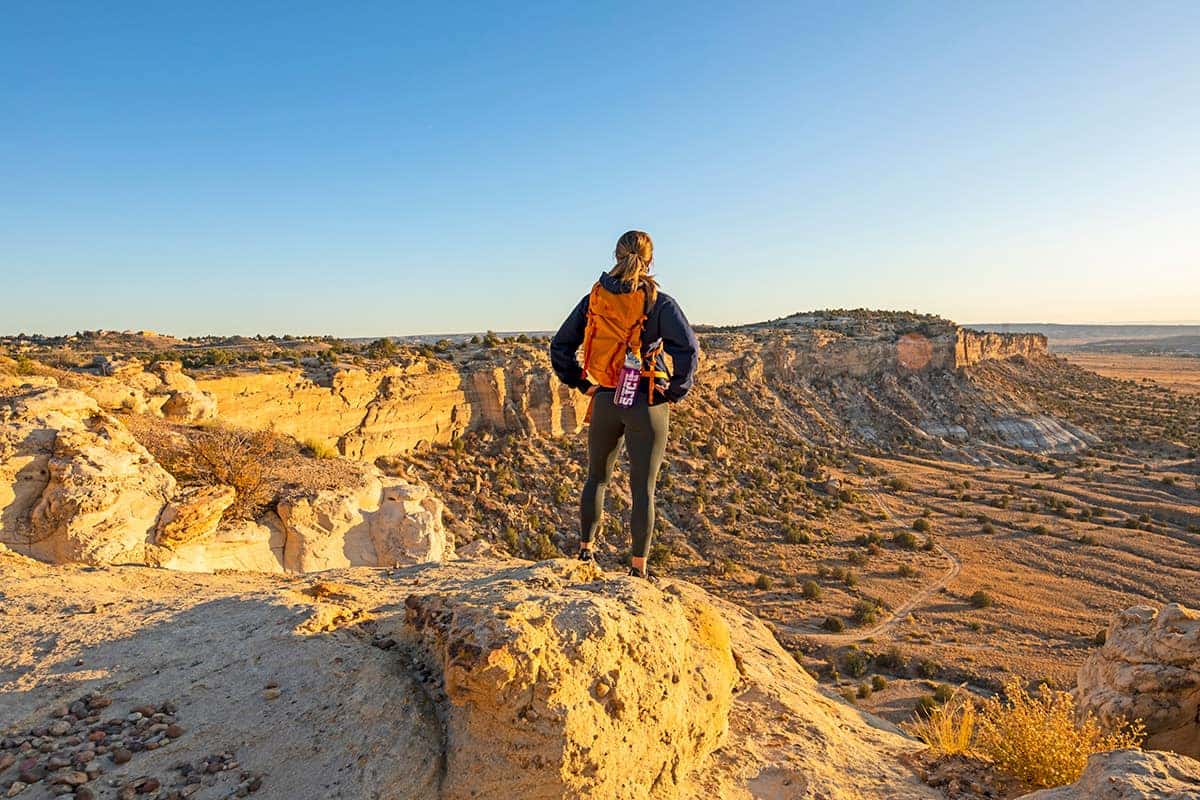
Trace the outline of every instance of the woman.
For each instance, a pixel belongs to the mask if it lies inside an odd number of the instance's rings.
[[[589,436],[589,469],[581,500],[581,560],[592,560],[592,544],[601,520],[606,485],[610,479],[622,436],[629,454],[632,503],[632,575],[647,577],[646,560],[653,530],[655,484],[665,451],[669,425],[669,404],[681,400],[691,388],[698,361],[698,344],[689,323],[675,300],[660,291],[650,271],[654,246],[648,233],[630,230],[619,238],[615,251],[616,263],[583,298],[557,332],[550,347],[552,365],[560,381],[592,397]],[[581,365],[576,354],[583,345],[585,362]],[[671,360],[674,374],[668,373],[664,352]]]

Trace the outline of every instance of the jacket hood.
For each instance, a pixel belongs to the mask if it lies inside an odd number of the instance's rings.
[[[632,292],[632,287],[628,284],[623,282],[614,276],[607,272],[602,272],[599,282],[604,289],[614,294],[622,294]]]

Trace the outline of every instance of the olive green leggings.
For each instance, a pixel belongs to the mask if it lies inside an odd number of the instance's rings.
[[[645,558],[649,550],[655,519],[655,486],[666,448],[669,428],[669,406],[666,402],[650,406],[644,393],[639,392],[632,407],[623,408],[613,404],[613,390],[602,390],[594,396],[592,416],[588,435],[589,451],[589,471],[580,502],[581,539],[584,544],[592,542],[601,521],[606,486],[612,475],[621,439],[625,439],[630,465],[630,486],[632,498],[631,526],[634,557]]]

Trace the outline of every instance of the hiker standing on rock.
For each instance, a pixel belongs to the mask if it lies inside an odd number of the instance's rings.
[[[605,490],[612,473],[621,439],[625,439],[630,462],[632,553],[631,574],[646,577],[646,560],[653,530],[655,485],[666,447],[669,425],[669,404],[681,400],[691,388],[698,361],[698,343],[689,322],[674,299],[661,292],[650,271],[654,246],[648,233],[630,230],[619,238],[615,251],[616,265],[604,274],[570,314],[550,343],[552,367],[560,381],[590,396],[589,469],[580,504],[581,526],[580,560],[593,560],[592,543],[601,520]],[[674,372],[669,372],[664,353],[670,357]],[[578,363],[577,352],[583,346],[583,364]]]

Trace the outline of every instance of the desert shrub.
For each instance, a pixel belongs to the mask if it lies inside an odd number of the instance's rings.
[[[517,555],[520,551],[520,543],[518,533],[514,527],[508,525],[505,529],[502,535],[502,540],[510,554]]]
[[[839,617],[833,616],[828,616],[823,622],[821,627],[830,632],[839,633],[845,630],[845,624]]]
[[[853,587],[859,584],[858,575],[851,570],[846,570],[842,579],[844,583],[848,587]]]
[[[849,649],[843,657],[842,665],[846,673],[852,677],[857,678],[865,674],[868,668],[870,662],[869,657],[860,650],[856,649]]]
[[[878,618],[878,607],[876,603],[866,599],[859,599],[855,604],[853,608],[852,615],[853,619],[860,624],[871,624],[876,622]]]
[[[849,687],[841,691],[841,695],[848,703],[853,704],[856,698],[856,692],[854,688]]]
[[[1099,647],[1105,645],[1107,640],[1107,629],[1101,629],[1092,637],[1093,644]]]
[[[545,533],[536,533],[529,532],[521,540],[522,554],[524,558],[535,561],[540,561],[563,557],[562,553]]]
[[[654,568],[664,568],[669,565],[674,553],[670,546],[664,543],[658,542],[652,545],[647,555],[647,565]]]
[[[866,564],[868,560],[868,555],[861,551],[852,551],[848,554],[847,559],[848,563],[855,566],[861,566]]]
[[[996,531],[994,524],[989,521],[984,523],[981,527],[981,531],[983,534],[990,535],[994,534]]]
[[[870,697],[873,691],[871,685],[867,683],[863,683],[858,686],[857,691],[857,698],[864,699]]]
[[[323,439],[313,438],[302,441],[302,447],[313,457],[319,459],[324,459],[337,458],[339,454],[338,450]]]
[[[19,376],[31,376],[37,373],[37,366],[34,360],[26,356],[21,356],[16,359],[15,368],[15,374]]]
[[[969,749],[975,732],[977,716],[976,706],[965,692],[957,692],[948,697],[944,705],[936,706],[934,697],[924,696],[918,701],[915,719],[901,726],[909,733],[927,745],[937,753],[949,755],[963,753]]]
[[[919,517],[912,524],[912,530],[922,533],[928,533],[932,527],[930,520],[924,517]]]
[[[935,712],[938,707],[936,702],[931,695],[923,695],[917,699],[914,709],[913,716],[917,719],[928,718]]]
[[[981,609],[991,607],[994,603],[993,598],[985,590],[978,590],[970,596],[969,601],[974,608]]]
[[[803,585],[802,590],[802,594],[805,599],[814,600],[819,599],[822,595],[822,590],[820,586],[816,581],[808,580]]]
[[[806,531],[797,527],[789,527],[784,532],[784,541],[789,544],[810,544],[812,540],[810,534]]]
[[[914,670],[918,677],[927,679],[931,679],[937,676],[941,669],[940,665],[935,661],[929,658],[920,658],[914,664]]]
[[[897,572],[898,576],[904,578],[909,578],[917,576],[917,570],[909,564],[902,564],[898,567]]]
[[[871,684],[874,691],[884,691],[888,686],[888,681],[883,675],[874,675],[872,678]]]
[[[1097,537],[1091,534],[1083,534],[1078,540],[1079,543],[1087,546],[1094,546],[1098,544],[1098,541]]]
[[[774,584],[772,578],[764,573],[757,576],[754,584],[757,589],[764,590],[768,590],[772,589]]]
[[[224,514],[233,519],[251,519],[259,515],[274,498],[277,477],[275,471],[283,446],[273,433],[265,431],[252,431],[224,425],[212,425],[192,432],[186,439],[186,445],[163,454],[160,460],[168,471],[184,482],[205,485],[227,485],[236,489],[236,500]]]
[[[904,659],[898,648],[892,646],[884,653],[880,654],[875,657],[875,664],[877,669],[883,669],[897,674],[903,670],[905,663]]]
[[[1091,712],[1079,716],[1071,693],[1052,690],[1042,684],[1036,696],[1029,694],[1017,679],[1011,679],[1004,687],[1005,699],[994,697],[986,699],[978,720],[976,742],[977,748],[1001,770],[1031,785],[1048,787],[1068,784],[1077,780],[1085,767],[1089,755],[1098,752],[1139,746],[1144,736],[1144,727],[1141,723],[1125,724],[1106,731]]]
[[[934,699],[939,703],[945,703],[953,697],[955,693],[955,688],[947,684],[940,684],[935,690],[933,694]]]
[[[917,537],[912,532],[904,531],[894,535],[892,541],[899,547],[909,550],[916,550],[919,545]],[[918,519],[917,522],[923,522],[926,520]],[[916,527],[916,523],[914,523],[914,528]]]

